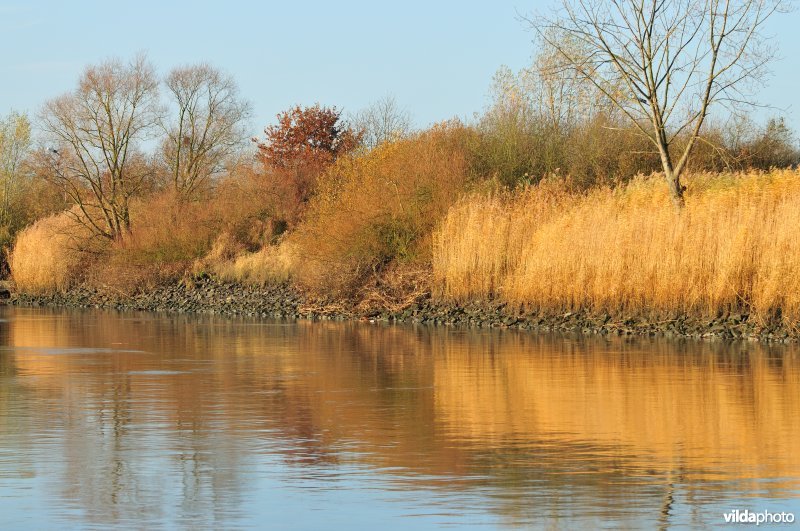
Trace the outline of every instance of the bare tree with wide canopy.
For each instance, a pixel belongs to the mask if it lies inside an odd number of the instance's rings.
[[[693,148],[700,137],[704,123],[714,105],[735,107],[739,104],[752,102],[752,83],[762,81],[766,66],[775,55],[764,34],[766,20],[785,5],[779,0],[561,0],[561,5],[554,15],[528,20],[544,42],[558,52],[557,68],[572,72],[585,82],[590,83],[631,121],[641,133],[648,137],[659,153],[671,196],[676,205],[683,206],[685,188],[681,180]]]
[[[131,231],[130,200],[145,187],[150,176],[143,154],[137,149],[140,141],[147,139],[159,120],[158,81],[153,68],[143,55],[126,64],[114,59],[85,69],[74,91],[46,103],[41,114],[41,125],[50,146],[44,160],[46,167],[42,174],[61,189],[78,208],[67,211],[96,235],[111,240],[122,240]]]

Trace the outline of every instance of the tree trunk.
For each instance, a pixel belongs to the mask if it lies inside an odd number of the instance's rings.
[[[682,209],[685,205],[684,193],[687,188],[681,184],[680,176],[673,171],[669,171],[665,173],[670,192],[670,196],[673,202],[678,209]]]
[[[663,134],[659,138],[659,142],[658,146],[659,150],[665,177],[669,188],[670,196],[675,206],[680,210],[685,206],[684,192],[686,188],[681,183],[680,177],[682,172],[680,168],[676,171],[672,162],[669,151],[669,147]]]

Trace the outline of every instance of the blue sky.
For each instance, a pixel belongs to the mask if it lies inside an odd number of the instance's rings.
[[[12,109],[35,113],[44,101],[71,89],[85,66],[113,56],[127,58],[143,50],[163,74],[176,65],[207,61],[235,76],[243,95],[254,104],[253,134],[274,120],[274,115],[296,103],[335,105],[353,112],[386,95],[393,95],[399,104],[409,110],[419,126],[456,116],[468,118],[485,106],[492,75],[503,63],[516,70],[525,66],[533,53],[532,34],[517,15],[548,8],[550,1],[416,1],[261,2],[155,1],[115,2],[81,1],[68,2],[0,0],[0,115]],[[774,74],[760,100],[787,111],[790,126],[800,132],[800,105],[794,103],[800,79],[800,11],[776,17],[769,27],[783,58],[772,66]]]

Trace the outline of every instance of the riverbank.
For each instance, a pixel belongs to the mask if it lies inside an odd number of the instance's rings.
[[[323,194],[298,224],[266,242],[242,233],[271,234],[275,231],[248,218],[237,224],[195,222],[194,209],[205,211],[203,203],[151,210],[159,215],[140,225],[123,241],[98,244],[67,213],[41,220],[19,234],[11,258],[11,270],[21,293],[68,293],[51,297],[19,298],[21,303],[272,317],[347,319],[577,331],[587,333],[791,341],[800,339],[800,175],[795,169],[764,173],[691,175],[685,208],[676,211],[659,176],[638,177],[618,186],[575,191],[563,180],[552,179],[510,190],[487,189],[446,195],[419,225],[411,191],[392,213],[379,210],[383,202],[360,201],[360,180],[351,181],[353,197],[344,202],[341,190]],[[368,164],[361,177],[384,175]],[[440,167],[428,177],[448,174]],[[205,227],[203,235],[194,230],[195,225]],[[388,195],[375,190],[372,199]],[[132,297],[117,293],[143,293]]]
[[[733,313],[709,319],[682,315],[656,317],[641,315],[616,316],[605,313],[595,314],[586,311],[558,313],[531,311],[505,303],[487,301],[462,304],[435,300],[430,294],[422,294],[417,300],[401,310],[373,308],[364,312],[344,302],[313,300],[288,284],[272,286],[252,286],[222,282],[207,277],[201,279],[176,282],[133,296],[116,296],[86,288],[75,288],[59,294],[34,296],[14,293],[7,303],[22,306],[36,306],[111,309],[121,311],[138,311],[205,314],[229,316],[323,320],[354,320],[395,323],[414,323],[438,326],[482,328],[503,328],[547,332],[575,332],[589,335],[648,336],[726,340],[741,340],[784,343],[797,342],[800,338],[797,330],[787,328],[778,319],[762,320],[744,313]]]

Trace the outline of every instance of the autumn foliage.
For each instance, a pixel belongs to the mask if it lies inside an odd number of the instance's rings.
[[[303,257],[293,272],[298,283],[316,293],[346,296],[358,290],[358,286],[396,263],[418,269],[430,262],[431,245],[430,234],[451,206],[467,187],[470,176],[468,147],[474,142],[474,132],[459,122],[454,121],[437,124],[427,130],[394,142],[385,142],[365,153],[340,159],[329,169],[309,205],[306,217],[288,239]]]
[[[293,204],[287,205],[287,218],[297,218],[298,212],[314,193],[319,176],[341,156],[350,152],[359,144],[361,135],[341,119],[341,112],[335,107],[324,107],[317,104],[309,107],[296,106],[277,115],[278,123],[265,128],[265,140],[254,139],[258,148],[258,157],[276,187],[276,195]]]

